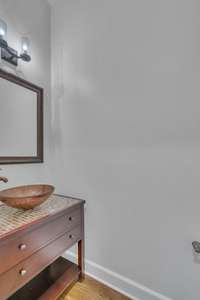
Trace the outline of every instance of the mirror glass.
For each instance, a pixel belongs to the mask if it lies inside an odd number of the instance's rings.
[[[21,78],[0,69],[0,164],[21,163],[38,163],[43,162],[43,89]]]
[[[37,95],[35,92],[16,84],[1,78],[0,83],[0,146],[0,156],[37,156]]]

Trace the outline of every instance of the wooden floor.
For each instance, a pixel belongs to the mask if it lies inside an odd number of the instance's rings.
[[[130,299],[109,288],[93,279],[87,276],[86,276],[84,281],[80,282],[78,282],[70,289],[65,292],[59,299],[60,300],[130,300]]]

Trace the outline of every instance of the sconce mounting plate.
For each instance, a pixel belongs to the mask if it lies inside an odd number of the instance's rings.
[[[1,49],[1,59],[2,59],[8,62],[9,63],[13,64],[15,66],[19,65],[18,64],[18,60],[16,56],[18,55],[18,53],[15,49],[8,47],[9,52],[4,48]]]

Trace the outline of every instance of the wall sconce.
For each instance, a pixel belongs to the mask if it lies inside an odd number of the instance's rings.
[[[30,50],[30,42],[29,38],[25,37],[22,37],[21,40],[21,52],[19,56],[18,53],[15,49],[14,49],[8,46],[7,39],[7,25],[1,18],[0,21],[0,41],[1,55],[1,59],[2,59],[16,66],[18,65],[18,59],[22,59],[23,61],[27,62],[31,61]]]

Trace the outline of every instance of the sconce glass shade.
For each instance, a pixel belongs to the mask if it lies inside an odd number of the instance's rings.
[[[28,37],[22,37],[21,40],[21,53],[24,54],[30,54],[30,41]]]
[[[22,37],[21,40],[21,53],[20,58],[27,62],[31,61],[30,50],[30,41],[28,37]]]
[[[0,39],[6,40],[7,36],[7,25],[1,18],[0,20]]]

